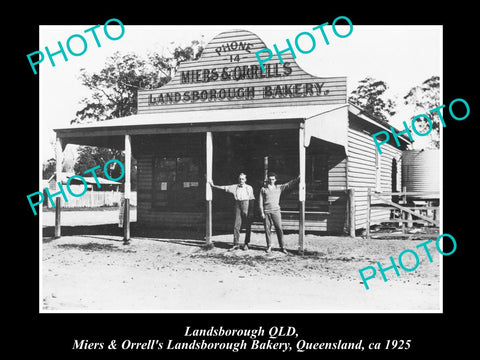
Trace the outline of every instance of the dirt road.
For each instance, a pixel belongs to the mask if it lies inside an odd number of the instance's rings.
[[[302,256],[296,253],[298,234],[286,234],[285,241],[291,254],[285,255],[276,250],[269,255],[264,252],[264,233],[253,233],[252,248],[247,251],[238,250],[230,252],[231,235],[214,236],[215,249],[204,250],[202,241],[177,238],[134,237],[130,245],[123,245],[121,236],[103,235],[73,235],[54,240],[45,237],[42,245],[41,282],[41,310],[46,311],[96,311],[199,312],[203,311],[248,312],[358,312],[381,311],[440,311],[440,294],[439,273],[440,255],[432,248],[433,263],[429,262],[425,254],[419,252],[420,264],[416,270],[408,273],[400,269],[400,278],[391,270],[387,272],[388,281],[384,282],[379,273],[368,283],[371,288],[367,291],[361,281],[358,270],[379,261],[387,267],[389,255],[397,258],[402,250],[415,248],[421,240],[365,240],[356,238],[307,235],[305,242],[306,254]],[[409,258],[404,257],[405,266],[413,266]]]

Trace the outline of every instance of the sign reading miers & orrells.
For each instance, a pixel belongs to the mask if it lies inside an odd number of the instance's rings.
[[[171,111],[249,107],[330,104],[346,103],[346,77],[321,78],[312,76],[300,68],[291,56],[283,55],[283,65],[278,61],[265,64],[265,72],[262,71],[254,54],[255,50],[265,48],[265,44],[253,33],[246,31],[229,31],[217,35],[205,48],[199,60],[181,63],[173,79],[163,87],[153,90],[140,90],[138,96],[139,113],[149,113]]]

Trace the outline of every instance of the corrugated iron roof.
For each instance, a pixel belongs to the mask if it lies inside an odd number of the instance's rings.
[[[146,114],[139,114],[98,122],[73,125],[69,127],[54,129],[55,131],[92,128],[109,127],[117,127],[155,125],[177,125],[200,124],[224,122],[278,120],[287,119],[306,119],[344,106],[347,104],[335,104],[329,105],[292,106],[278,107],[249,108],[227,109],[186,111]]]
[[[114,128],[137,127],[157,125],[161,126],[176,125],[184,125],[226,123],[232,123],[244,121],[274,121],[290,119],[295,119],[304,120],[347,106],[350,112],[362,119],[376,124],[380,127],[389,131],[391,126],[388,122],[382,120],[374,117],[355,105],[349,104],[332,104],[328,105],[285,106],[250,108],[203,110],[171,112],[147,114],[139,114],[97,122],[78,124],[63,128],[53,129],[57,132],[68,132],[78,130],[102,128]],[[408,143],[412,143],[407,136],[401,134],[400,138]],[[397,128],[393,128],[398,132]]]

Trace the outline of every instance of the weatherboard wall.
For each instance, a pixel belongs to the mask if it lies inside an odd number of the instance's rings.
[[[401,190],[401,163],[402,149],[387,144],[382,147],[382,155],[378,154],[367,124],[350,113],[348,136],[348,166],[347,170],[348,182],[348,187],[355,190],[355,214],[356,228],[361,229],[366,227],[367,214],[367,199],[368,187],[373,191],[377,191],[388,192]],[[390,210],[375,208],[371,210],[371,223],[374,224],[389,218]],[[381,201],[373,198],[371,203],[378,203]],[[379,179],[377,180],[377,172],[379,172]],[[380,162],[379,167],[377,171],[378,161]],[[392,168],[396,165],[396,171]],[[393,190],[393,185],[397,186]]]

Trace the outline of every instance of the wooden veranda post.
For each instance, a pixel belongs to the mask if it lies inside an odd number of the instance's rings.
[[[352,188],[347,190],[348,194],[349,216],[349,234],[351,237],[355,237],[355,232],[356,228],[355,221],[355,190]]]
[[[206,234],[205,239],[207,245],[210,245],[212,241],[212,190],[209,182],[212,181],[213,163],[213,149],[212,132],[206,132],[206,187],[205,191],[206,197]]]
[[[299,170],[300,174],[299,189],[299,251],[302,255],[304,251],[305,223],[305,201],[306,197],[305,180],[306,157],[305,140],[305,134],[304,123],[301,122],[299,130]]]
[[[265,156],[264,159],[264,184],[266,184],[268,179],[268,164],[269,160],[268,156]]]
[[[62,174],[63,154],[62,139],[57,136],[56,141],[55,147],[56,165],[56,178],[57,184],[62,182]],[[55,221],[54,238],[61,238],[61,198],[57,196],[55,199]]]
[[[125,245],[129,244],[130,240],[130,209],[131,187],[131,136],[127,134],[125,136],[125,172],[124,195],[124,223],[123,221],[124,238],[123,240]]]

